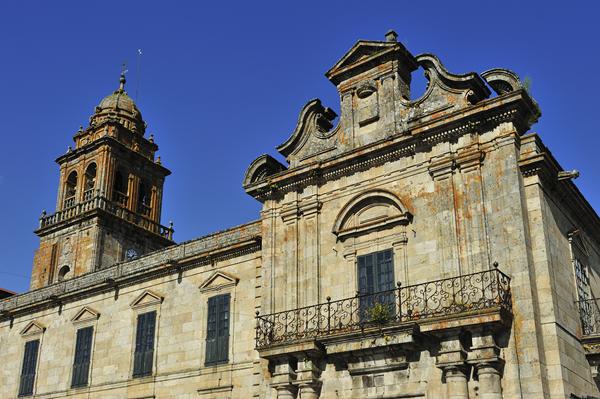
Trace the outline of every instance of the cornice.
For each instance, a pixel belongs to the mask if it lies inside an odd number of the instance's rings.
[[[312,184],[320,184],[324,181],[343,175],[371,168],[399,158],[413,155],[417,152],[425,151],[440,142],[452,140],[465,134],[485,132],[504,122],[512,122],[519,134],[523,134],[533,118],[537,117],[537,108],[527,93],[522,89],[497,97],[482,101],[466,109],[459,110],[437,119],[409,124],[407,131],[399,132],[390,137],[333,157],[327,160],[299,166],[272,175],[265,180],[245,186],[246,192],[260,201],[280,198],[287,192],[297,190]]]
[[[104,269],[89,273],[0,301],[0,319],[12,318],[37,311],[55,307],[58,300],[62,304],[78,300],[98,294],[111,291],[118,287],[126,286],[172,274],[211,263],[215,259],[224,259],[236,255],[240,256],[261,250],[261,221],[257,221],[236,227],[150,253],[131,261],[119,263]]]
[[[154,169],[160,171],[163,176],[167,176],[171,174],[171,171],[162,165],[129,148],[113,137],[109,136],[104,136],[96,140],[79,148],[70,151],[59,157],[54,161],[60,165],[66,162],[73,161],[75,160],[83,154],[91,152],[104,145],[108,145],[109,146],[125,152],[136,158],[140,162],[150,166]]]

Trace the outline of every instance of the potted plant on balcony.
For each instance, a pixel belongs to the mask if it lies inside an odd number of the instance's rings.
[[[391,317],[391,312],[389,308],[390,305],[377,302],[368,310],[369,317],[369,321],[374,324],[379,325],[383,325],[390,321]]]

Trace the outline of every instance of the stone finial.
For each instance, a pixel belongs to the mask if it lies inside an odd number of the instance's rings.
[[[161,165],[162,165],[161,157],[159,156],[158,156],[155,162],[156,164]]]
[[[149,137],[149,142],[154,143],[154,134],[151,133]]]
[[[67,153],[73,152],[72,151],[72,147],[70,146],[69,145],[67,149]]]
[[[397,34],[394,30],[391,29],[387,31],[385,35],[385,38],[387,42],[397,42],[398,35]]]

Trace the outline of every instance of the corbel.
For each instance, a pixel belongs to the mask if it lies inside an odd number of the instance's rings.
[[[48,299],[54,305],[58,306],[58,314],[60,315],[62,312],[63,302],[61,298],[57,295],[53,294],[54,295],[50,295]]]
[[[165,267],[169,268],[177,273],[177,279],[179,285],[182,282],[183,274],[183,265],[180,264],[177,260],[173,259],[168,259],[166,262]]]
[[[12,329],[14,321],[14,316],[12,312],[8,310],[3,310],[1,311],[0,312],[0,318],[8,318],[10,321],[10,329]]]
[[[115,293],[114,294],[114,298],[115,302],[118,298],[119,294],[119,288],[118,283],[114,278],[108,277],[104,280],[104,283],[110,288],[114,288]]]

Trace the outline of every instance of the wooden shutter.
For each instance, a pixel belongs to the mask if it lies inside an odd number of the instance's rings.
[[[93,327],[88,327],[77,330],[77,332],[73,371],[72,382],[71,386],[74,387],[86,386],[88,382],[89,369],[90,363],[93,331]]]
[[[33,394],[33,390],[39,347],[39,340],[34,340],[26,343],[25,346],[24,355],[19,390],[19,396],[24,396]]]
[[[134,355],[134,367],[133,376],[135,377],[151,375],[152,373],[155,328],[156,318],[156,311],[150,312],[138,315],[137,322],[136,339],[136,343]]]
[[[206,364],[225,362],[228,360],[229,326],[230,322],[230,294],[223,294],[208,299],[207,331],[206,346]]]

